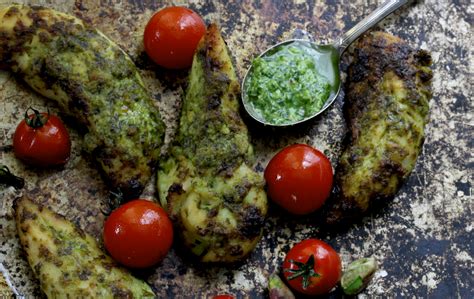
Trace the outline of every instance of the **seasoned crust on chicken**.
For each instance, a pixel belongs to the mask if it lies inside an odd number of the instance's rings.
[[[39,280],[42,291],[50,298],[154,298],[154,293],[146,283],[135,278],[123,268],[117,266],[115,262],[100,249],[95,239],[61,216],[42,206],[35,203],[26,196],[15,201],[15,214],[16,224],[21,243],[26,253],[28,261],[34,273]]]
[[[185,244],[202,262],[232,262],[242,259],[255,247],[260,237],[267,210],[267,201],[263,178],[250,167],[253,154],[246,127],[239,114],[239,84],[224,42],[216,25],[210,25],[205,35],[199,44],[195,55],[189,79],[189,84],[182,109],[178,134],[167,159],[161,163],[158,175],[158,188],[162,205],[166,207]]]
[[[326,207],[329,211],[327,221],[332,224],[346,218],[354,218],[366,211],[375,201],[386,200],[394,196],[403,182],[412,171],[422,147],[425,127],[428,120],[429,102],[431,97],[430,84],[432,74],[430,69],[431,57],[426,51],[413,49],[405,42],[391,34],[380,32],[374,32],[365,36],[354,46],[355,52],[354,62],[349,67],[346,89],[345,108],[346,119],[349,129],[346,148],[340,158],[336,173],[336,185],[334,195],[328,201]]]
[[[119,189],[129,198],[139,195],[152,174],[152,168],[158,159],[164,136],[164,126],[157,108],[150,97],[134,64],[125,52],[100,32],[72,16],[46,8],[20,5],[13,5],[0,10],[0,65],[6,65],[36,91],[48,98],[56,101],[64,113],[74,118],[86,133],[84,147],[98,163],[106,181],[115,189]]]

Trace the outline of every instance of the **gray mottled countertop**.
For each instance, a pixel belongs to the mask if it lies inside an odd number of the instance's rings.
[[[427,0],[408,5],[381,23],[378,28],[402,37],[414,47],[429,50],[433,58],[433,98],[430,104],[430,122],[427,127],[424,146],[414,171],[393,200],[343,232],[329,233],[314,225],[314,217],[292,218],[271,204],[263,239],[250,257],[241,264],[230,266],[205,266],[189,261],[185,254],[173,249],[160,265],[146,273],[138,274],[148,281],[161,297],[205,297],[226,291],[240,297],[258,298],[267,296],[265,291],[267,275],[278,269],[287,250],[295,243],[307,237],[321,238],[338,250],[345,264],[359,257],[374,255],[381,264],[372,283],[360,296],[377,297],[474,298],[472,235],[473,224],[472,209],[474,173],[473,142],[473,36],[473,6],[469,0],[445,1]],[[172,73],[153,67],[143,55],[141,40],[145,24],[154,11],[171,3],[187,5],[199,12],[208,23],[219,23],[241,77],[252,57],[270,45],[291,36],[297,30],[305,30],[317,40],[331,41],[374,9],[380,1],[190,1],[108,0],[100,1],[82,0],[71,1],[50,0],[45,1],[18,1],[48,6],[80,17],[101,30],[126,50],[136,62],[168,126],[167,141],[175,129],[186,72]],[[12,143],[12,135],[26,108],[31,105],[40,108],[50,107],[52,112],[58,112],[57,107],[32,91],[8,71],[0,71],[0,163],[8,165],[12,171],[28,179],[23,191],[17,192],[11,188],[0,189],[0,260],[8,273],[9,280],[21,294],[39,296],[41,292],[19,246],[11,209],[13,199],[25,192],[77,223],[88,232],[100,239],[104,217],[99,210],[107,196],[107,191],[96,171],[80,152],[82,141],[78,132],[71,128],[73,151],[71,159],[63,169],[40,171],[26,167],[15,159],[8,146]],[[342,109],[344,98],[342,93],[335,105],[314,121],[290,130],[264,130],[249,123],[258,159],[255,168],[261,172],[273,154],[286,145],[296,142],[308,143],[324,151],[335,165],[341,149],[341,141],[345,131]],[[151,181],[143,197],[155,198],[154,185]],[[344,56],[343,71],[352,57],[350,49]],[[0,0],[0,5],[11,1]],[[341,296],[336,292],[332,297]]]

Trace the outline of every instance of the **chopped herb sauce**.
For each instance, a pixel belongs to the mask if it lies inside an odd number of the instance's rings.
[[[335,74],[333,53],[322,48],[313,47],[309,42],[297,41],[279,46],[264,55],[253,60],[251,72],[247,76],[244,88],[248,102],[256,117],[268,123],[279,125],[301,121],[313,115],[322,109],[325,103],[331,95],[337,91],[337,83],[339,74]]]

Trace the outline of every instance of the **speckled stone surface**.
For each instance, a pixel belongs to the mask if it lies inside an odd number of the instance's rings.
[[[429,50],[434,58],[433,98],[430,104],[430,122],[427,127],[424,147],[414,171],[393,201],[343,231],[330,233],[314,225],[317,215],[301,218],[290,217],[272,204],[262,240],[248,259],[238,265],[214,266],[196,264],[175,246],[161,264],[145,273],[136,273],[152,285],[159,297],[204,298],[220,293],[231,293],[238,297],[266,298],[266,276],[278,269],[286,252],[293,244],[307,237],[322,238],[340,252],[344,264],[361,257],[374,255],[381,265],[374,279],[360,297],[474,298],[473,267],[473,239],[472,195],[474,178],[473,137],[473,39],[472,34],[473,6],[469,0],[441,1],[427,0],[408,5],[381,23],[378,28],[402,37],[414,47]],[[141,39],[145,24],[154,11],[172,3],[187,5],[201,14],[207,23],[214,22],[220,24],[241,78],[252,57],[270,45],[289,37],[295,32],[308,31],[316,40],[331,41],[375,8],[380,1],[228,1],[162,1],[134,0],[74,1],[49,0],[23,2],[45,5],[80,17],[101,30],[129,53],[139,67],[168,127],[167,141],[173,137],[187,72],[170,72],[153,66],[143,54]],[[24,192],[64,215],[100,240],[104,217],[101,210],[107,197],[107,190],[97,172],[81,154],[82,140],[75,128],[70,128],[73,143],[71,159],[63,169],[39,170],[27,167],[15,159],[11,151],[12,135],[26,108],[31,105],[37,108],[50,108],[52,113],[59,113],[55,105],[38,95],[7,71],[0,71],[0,163],[8,165],[13,172],[26,178],[28,182],[22,191],[0,187],[0,261],[8,272],[8,277],[20,294],[40,298],[41,292],[19,246],[11,209],[12,201]],[[295,142],[308,143],[324,151],[335,165],[341,150],[341,143],[345,130],[342,108],[344,97],[342,93],[335,104],[318,118],[304,125],[286,130],[262,128],[247,119],[258,158],[255,166],[261,173],[268,161],[280,148]],[[154,180],[143,193],[146,198],[155,199]],[[342,70],[346,69],[351,57],[350,49],[344,56]],[[0,6],[11,1],[0,0]],[[342,296],[337,291],[332,297]]]

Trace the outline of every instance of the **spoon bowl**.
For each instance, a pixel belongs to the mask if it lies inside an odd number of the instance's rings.
[[[281,42],[269,48],[260,54],[257,58],[265,58],[269,57],[284,47],[295,45],[305,47],[309,49],[314,62],[318,75],[322,75],[330,84],[330,92],[323,104],[320,108],[309,111],[305,111],[304,115],[297,119],[289,117],[283,121],[278,121],[266,118],[256,108],[249,97],[248,92],[254,69],[253,62],[247,71],[242,82],[242,102],[245,109],[250,116],[257,121],[265,125],[281,127],[295,125],[304,122],[321,114],[334,103],[341,89],[340,71],[339,67],[340,61],[342,55],[349,45],[361,35],[400,7],[409,2],[409,0],[389,0],[385,2],[369,15],[340,37],[332,44],[319,44],[303,39],[292,39]],[[268,106],[277,104],[269,102]]]
[[[252,118],[265,125],[278,126],[286,126],[298,124],[306,121],[324,112],[336,99],[341,89],[339,65],[340,59],[340,55],[337,48],[332,45],[319,45],[304,39],[291,39],[279,43],[269,48],[260,54],[259,57],[263,57],[270,54],[279,48],[289,45],[298,45],[310,48],[317,54],[314,56],[315,64],[317,64],[322,73],[326,74],[326,76],[331,86],[330,92],[329,96],[322,107],[313,114],[300,119],[296,121],[289,121],[281,123],[276,123],[266,119],[259,113],[256,110],[254,106],[248,98],[247,90],[252,67],[247,70],[242,83],[242,100],[245,110],[250,114]]]

